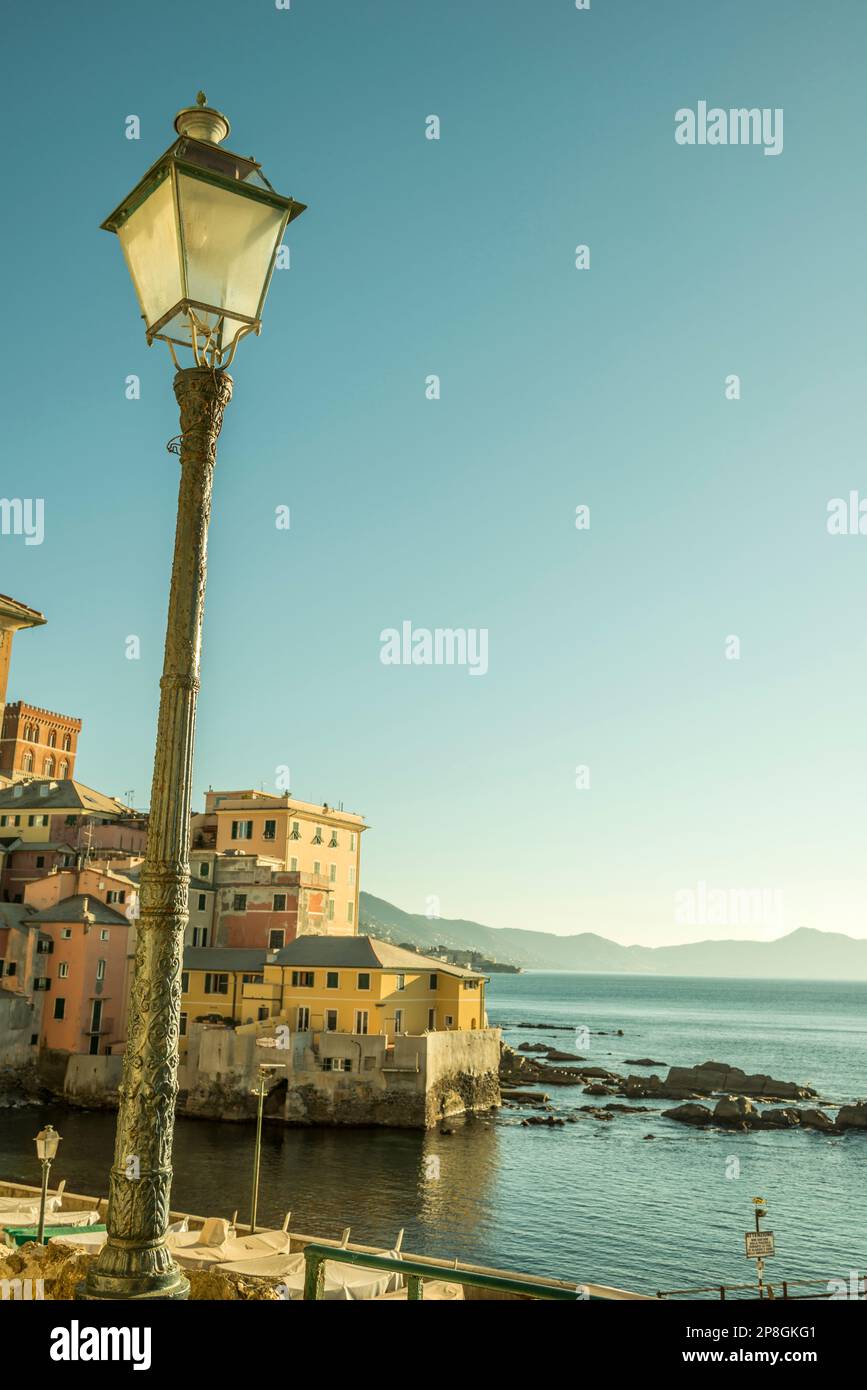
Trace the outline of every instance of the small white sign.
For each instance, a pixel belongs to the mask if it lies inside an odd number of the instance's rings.
[[[745,1232],[745,1252],[747,1258],[767,1258],[775,1256],[774,1233],[765,1231],[763,1232]]]

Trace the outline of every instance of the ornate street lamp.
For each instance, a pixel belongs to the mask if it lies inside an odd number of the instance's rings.
[[[49,1124],[36,1135],[35,1140],[37,1155],[42,1167],[42,1182],[39,1221],[37,1240],[39,1244],[44,1244],[44,1233],[49,1175],[51,1164],[55,1157],[62,1136]]]
[[[146,856],[141,875],[136,950],[108,1206],[106,1242],[79,1292],[84,1298],[157,1299],[186,1298],[189,1287],[165,1244],[172,1173],[171,1158],[176,1096],[183,940],[188,918],[189,853],[192,765],[206,570],[207,535],[217,440],[233,385],[226,371],[243,336],[260,331],[262,308],[285,227],[305,206],[274,191],[256,162],[219,148],[230,123],[198,93],[197,106],[183,109],[174,120],[179,137],[102,226],[119,237],[145,322],[147,341],[166,341],[177,369],[173,385],[180,409],[181,433],[174,445],[180,456],[180,486]],[[191,352],[195,366],[179,366],[177,348]]]

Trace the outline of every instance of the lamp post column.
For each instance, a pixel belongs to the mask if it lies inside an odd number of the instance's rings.
[[[42,1170],[42,1182],[39,1221],[37,1243],[41,1245],[45,1243],[44,1238],[45,1221],[49,1173],[51,1164],[50,1160],[43,1158],[41,1162]]]
[[[170,1205],[172,1148],[177,1082],[183,941],[188,918],[189,842],[194,738],[206,574],[207,538],[217,441],[233,384],[226,372],[198,367],[179,371],[173,380],[181,418],[180,455],[181,474],[146,856],[141,875],[141,904],[117,1122],[114,1161],[110,1176],[106,1242],[80,1291],[84,1298],[186,1298],[189,1287],[165,1244]]]

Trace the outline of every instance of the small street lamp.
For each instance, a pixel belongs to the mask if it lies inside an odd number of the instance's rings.
[[[49,1174],[52,1162],[56,1155],[62,1136],[49,1124],[36,1135],[35,1140],[37,1155],[42,1167],[42,1183],[38,1235],[37,1239],[39,1244],[44,1244],[44,1234]]]
[[[107,1216],[107,1239],[78,1294],[87,1299],[174,1299],[187,1297],[190,1287],[166,1248],[177,1080],[183,939],[188,920],[189,848],[193,750],[206,574],[207,537],[217,440],[233,386],[227,370],[243,337],[260,331],[262,309],[284,230],[305,206],[275,192],[256,161],[219,148],[230,129],[228,120],[199,93],[196,106],[183,109],[175,118],[176,139],[102,225],[118,236],[137,296],[148,342],[166,341],[177,369],[173,383],[180,410],[181,433],[170,447],[180,456],[180,485],[146,855],[140,882],[140,909]],[[176,351],[191,353],[194,365],[181,367]]]
[[[251,1094],[258,1097],[257,1125],[254,1158],[252,1197],[250,1227],[250,1234],[255,1234],[257,1217],[263,1114],[266,1081],[270,1078],[271,1074],[278,1070],[285,1070],[285,1064],[259,1063],[259,1079],[257,1087],[252,1090]]]

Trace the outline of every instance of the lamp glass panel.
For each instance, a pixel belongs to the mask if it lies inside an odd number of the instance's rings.
[[[187,266],[188,297],[224,310],[229,316],[235,312],[255,319],[284,218],[283,210],[179,172],[180,209]]]
[[[171,178],[166,177],[118,229],[118,235],[144,318],[149,328],[182,299],[181,267]]]

